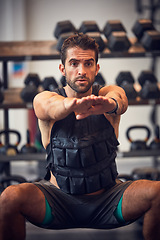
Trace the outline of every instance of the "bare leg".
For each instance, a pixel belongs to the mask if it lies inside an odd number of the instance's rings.
[[[122,205],[122,210],[123,216],[126,221],[133,220],[143,215],[144,214],[143,232],[144,238],[146,240],[160,240],[160,182],[158,181],[139,180],[134,182],[128,187],[124,193],[124,195]]]
[[[0,199],[0,240],[7,240],[12,239],[21,240],[25,239],[25,218],[33,222],[38,223],[42,222],[44,218],[45,214],[45,198],[43,193],[34,185],[30,183],[23,183],[23,184],[12,186],[10,186],[1,194]]]

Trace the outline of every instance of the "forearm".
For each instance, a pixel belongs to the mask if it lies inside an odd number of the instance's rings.
[[[45,91],[45,92],[38,94],[35,98],[33,103],[36,116],[40,119],[43,120],[52,120],[56,121],[64,118],[70,114],[73,111],[76,100],[75,98],[66,98],[55,93]]]
[[[114,110],[114,108],[116,107],[116,103],[117,101],[118,107],[116,113],[117,115],[121,115],[122,114],[127,110],[128,104],[128,100],[125,93],[123,89],[117,86],[109,86],[106,88],[102,88],[102,90],[100,90],[100,95],[104,96],[110,99],[110,109],[106,112],[110,111]],[[113,100],[114,98],[116,101]]]

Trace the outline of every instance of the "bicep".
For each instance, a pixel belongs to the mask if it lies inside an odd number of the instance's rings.
[[[33,101],[33,107],[36,115],[38,119],[46,120],[48,116],[47,115],[47,108],[49,107],[48,104],[49,106],[49,101],[53,96],[58,95],[57,93],[48,91],[44,91],[36,95]]]

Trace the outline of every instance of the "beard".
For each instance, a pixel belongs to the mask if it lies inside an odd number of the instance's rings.
[[[66,82],[70,87],[73,90],[78,93],[86,93],[92,86],[94,82],[94,80],[89,80],[91,79],[81,76],[80,76],[72,80],[68,79],[67,75],[66,77]],[[76,84],[76,82],[80,79],[84,79],[85,81],[85,83],[81,82],[83,83]]]

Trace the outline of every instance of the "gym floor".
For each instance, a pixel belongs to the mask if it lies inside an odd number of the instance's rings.
[[[62,240],[66,239],[73,240],[82,240],[80,239],[87,240],[129,240],[142,240],[144,239],[142,235],[142,226],[137,222],[134,223],[125,227],[120,228],[111,230],[106,230],[86,229],[77,229],[57,230],[48,230],[39,228],[27,222],[26,228],[27,230],[27,235],[26,240],[52,240]]]

